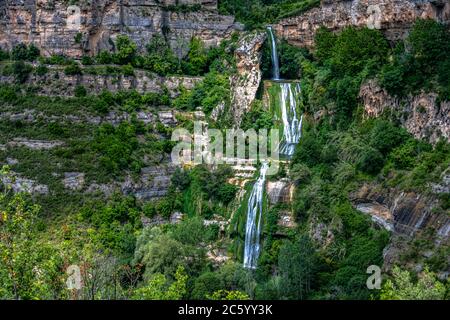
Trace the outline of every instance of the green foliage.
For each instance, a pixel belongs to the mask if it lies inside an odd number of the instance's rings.
[[[378,150],[368,147],[370,148],[364,148],[362,153],[359,158],[356,164],[357,169],[369,174],[374,174],[378,173],[384,164],[384,159],[382,154]]]
[[[144,279],[150,279],[154,273],[161,273],[169,277],[174,274],[179,266],[183,266],[189,275],[198,275],[205,265],[205,253],[203,249],[196,247],[184,244],[172,238],[170,234],[164,233],[158,227],[152,228],[145,228],[137,240],[133,264],[142,264],[145,268],[144,275]]]
[[[381,300],[441,300],[445,299],[446,289],[444,285],[436,277],[434,273],[430,272],[427,268],[419,275],[419,279],[416,281],[412,281],[410,273],[406,270],[401,270],[397,265],[392,270],[393,276],[392,280],[388,279],[383,285],[381,293]]]
[[[10,54],[7,51],[3,50],[0,46],[0,61],[7,60],[10,58]]]
[[[333,71],[337,73],[347,75],[347,74],[354,75],[360,73],[365,69],[370,71],[375,70],[381,65],[386,62],[388,50],[389,47],[387,41],[379,31],[366,28],[358,29],[354,27],[348,27],[338,34],[333,46],[329,49],[331,52],[327,54],[323,53],[325,57],[329,54],[330,58],[325,62],[330,64]],[[323,37],[316,38],[321,48],[334,42],[327,37]],[[319,42],[321,41],[326,41],[326,45]]]
[[[280,76],[283,79],[291,79],[296,80],[301,78],[301,64],[305,57],[310,57],[310,56],[307,50],[291,45],[284,39],[280,40],[277,39],[277,51],[279,56]],[[261,68],[264,78],[273,78],[272,69],[271,46],[269,41],[265,41],[262,54]]]
[[[171,282],[164,275],[159,273],[155,274],[147,281],[145,285],[133,291],[132,300],[179,300],[183,298],[186,294],[186,284],[188,280],[188,276],[186,275],[183,267],[179,266],[176,271],[175,276],[174,274],[175,281]]]
[[[203,44],[199,38],[193,37],[189,45],[189,49],[187,57],[182,66],[183,71],[185,74],[194,76],[202,74],[206,72],[207,70],[208,57],[207,52]]]
[[[75,43],[80,44],[82,39],[82,33],[78,32],[74,37],[74,39]]]
[[[315,253],[310,241],[307,237],[302,237],[293,243],[288,241],[283,244],[280,249],[278,265],[281,278],[280,279],[280,287],[284,289],[279,293],[281,297],[289,299],[306,299],[311,289],[311,283],[313,279],[315,264]]]
[[[48,57],[40,57],[39,60],[41,64],[58,65],[69,65],[74,63],[74,60],[66,57],[63,55],[59,55],[53,54],[52,56]]]
[[[140,164],[138,160],[134,155],[134,151],[138,149],[138,141],[136,137],[136,127],[123,121],[119,126],[115,127],[110,124],[104,124],[99,127],[95,135],[94,148],[99,151],[102,155],[100,160],[103,166],[111,173],[117,173],[121,170],[128,168],[134,168],[134,170],[140,170]]]
[[[17,61],[13,61],[15,62],[12,64],[12,74],[13,74],[15,78],[15,82],[19,84],[25,83],[28,79],[29,76],[33,69],[34,68],[30,65],[26,63],[21,60]]]
[[[85,97],[87,95],[87,91],[84,86],[80,85],[77,85],[75,88],[74,93],[75,97]]]
[[[137,47],[135,43],[129,39],[126,35],[119,35],[116,40],[116,44],[117,52],[114,54],[113,59],[115,63],[120,64],[128,64],[133,62],[136,56],[137,51]]]
[[[273,125],[272,113],[264,109],[261,101],[255,100],[250,111],[244,114],[240,128],[245,131],[252,128],[256,130],[265,129],[269,130]]]
[[[248,300],[250,299],[248,295],[247,294],[237,290],[231,290],[233,291],[225,290],[217,290],[219,291],[215,291],[212,295],[207,295],[207,298],[211,300]]]
[[[95,58],[96,62],[100,64],[108,64],[112,63],[113,59],[113,58],[110,52],[105,50],[103,50],[99,52]]]
[[[204,201],[211,200],[227,205],[234,197],[237,191],[236,187],[227,183],[226,180],[232,175],[232,171],[230,167],[225,165],[220,166],[215,170],[211,171],[204,165],[195,166],[189,173],[191,182],[190,187],[186,192],[191,192]]]
[[[369,144],[375,148],[379,151],[385,156],[394,148],[404,143],[408,136],[408,134],[405,129],[395,126],[391,122],[380,120],[382,121],[376,121],[374,126],[371,131],[370,136]]]
[[[71,63],[65,67],[64,71],[66,75],[81,75],[82,73],[82,71],[78,63]]]
[[[48,68],[44,65],[40,64],[36,67],[35,72],[38,76],[43,76],[47,74],[48,70]]]
[[[36,222],[39,209],[38,205],[33,205],[20,194],[10,196],[7,186],[3,185],[3,192],[0,197],[0,299],[37,299],[64,298],[64,277],[61,271],[63,261],[54,249],[45,244],[39,243],[37,239]],[[13,179],[9,172],[9,168],[4,166],[1,170],[0,175],[2,179],[6,177]]]
[[[194,110],[200,106],[206,114],[210,113],[214,107],[221,103],[228,104],[230,97],[230,86],[228,76],[225,74],[220,74],[216,72],[210,72],[205,76],[204,80],[195,86],[193,90],[189,91],[182,91],[180,96],[172,101],[172,105],[179,109],[188,110]]]
[[[165,75],[178,73],[179,66],[179,62],[173,52],[170,48],[168,44],[165,40],[161,35],[155,34],[150,40],[146,47],[148,55],[144,56],[144,60],[143,67],[148,70],[152,71],[160,75]]]
[[[399,44],[394,53],[390,63],[385,66],[380,75],[381,84],[393,95],[404,96],[409,93],[417,93],[422,90],[429,91],[434,90],[440,94],[441,99],[446,100],[450,99],[450,92],[449,88],[450,82],[449,73],[450,59],[446,53],[450,50],[450,33],[446,26],[433,20],[418,20],[414,25],[409,35],[404,44]]]
[[[11,58],[14,60],[21,60],[32,61],[36,60],[39,56],[40,54],[40,50],[33,44],[32,44],[28,46],[22,43],[17,45],[12,49],[11,54]]]
[[[111,202],[105,205],[96,202],[88,204],[81,209],[79,215],[83,220],[88,221],[96,228],[95,239],[105,247],[111,249],[118,255],[126,259],[131,259],[135,248],[136,239],[134,233],[135,228],[140,227],[139,212],[133,198],[116,196]]]
[[[212,272],[207,272],[202,274],[197,278],[195,280],[192,292],[190,298],[198,300],[204,299],[210,295],[215,294],[213,293],[222,289],[224,284],[218,273]]]
[[[320,5],[320,0],[283,0],[279,1],[273,0],[254,0],[250,1],[234,0],[222,0],[218,2],[219,13],[235,16],[237,20],[244,23],[246,27],[251,29],[264,26],[269,23],[274,23],[283,18],[300,14],[312,8]]]
[[[94,62],[93,58],[89,56],[84,55],[81,59],[81,63],[84,65],[92,65]]]

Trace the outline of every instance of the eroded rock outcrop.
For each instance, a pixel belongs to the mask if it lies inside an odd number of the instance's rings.
[[[314,37],[317,30],[322,26],[324,26],[334,31],[340,30],[347,26],[351,25],[361,27],[366,26],[382,30],[389,40],[394,41],[404,38],[416,19],[423,18],[430,18],[447,23],[450,22],[450,2],[445,0],[425,0],[421,1],[409,0],[322,0],[321,6],[310,10],[298,16],[287,18],[274,25],[277,35],[298,46],[312,47],[314,44]]]
[[[237,73],[231,77],[231,108],[233,115],[233,122],[237,127],[241,122],[243,114],[250,109],[251,104],[254,100],[261,81],[262,73],[260,69],[261,55],[260,49],[266,38],[266,33],[262,32],[254,32],[243,37],[239,42],[235,51],[235,55],[237,68]]]
[[[288,179],[284,179],[276,181],[268,181],[266,186],[266,190],[267,194],[270,204],[285,203],[290,203],[292,199],[292,190],[293,186]]]
[[[412,236],[426,229],[433,229],[437,242],[447,241],[450,234],[450,216],[446,213],[433,212],[433,209],[439,204],[435,196],[426,196],[413,192],[405,192],[390,188],[383,188],[379,186],[365,184],[357,191],[352,193],[350,197],[356,209],[361,211],[370,215],[374,221],[389,230],[402,235]]]
[[[182,56],[187,52],[190,39],[194,36],[199,38],[208,46],[217,44],[234,31],[242,29],[242,25],[235,23],[233,16],[224,16],[217,13],[217,0],[182,0],[178,1],[170,0],[121,0],[117,1],[109,0],[78,1],[74,7],[69,1],[57,0],[52,1],[42,0],[1,0],[0,5],[0,47],[9,48],[20,43],[33,43],[40,47],[43,55],[62,54],[72,57],[79,57],[85,54],[94,54],[102,50],[109,50],[114,49],[114,41],[118,34],[126,34],[135,42],[140,50],[144,50],[145,46],[154,34],[160,34],[164,36],[178,56]],[[182,4],[189,9],[184,12],[176,9]]]
[[[450,141],[450,101],[439,102],[437,93],[421,93],[420,95],[412,96],[402,99],[397,98],[390,95],[378,85],[376,81],[372,80],[362,85],[359,95],[363,102],[366,117],[377,117],[384,113],[387,113],[397,118],[408,131],[417,139],[424,139],[432,143],[436,143],[441,138]]]

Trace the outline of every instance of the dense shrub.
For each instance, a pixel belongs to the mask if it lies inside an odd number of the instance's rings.
[[[131,167],[135,168],[139,170],[140,166],[139,161],[134,157],[133,153],[138,147],[138,141],[136,137],[136,128],[131,124],[123,122],[119,126],[115,127],[109,124],[105,124],[99,127],[95,135],[94,148],[99,151],[102,155],[100,160],[102,164],[109,172],[116,173],[121,170]]]
[[[189,51],[187,57],[183,62],[182,67],[184,74],[195,76],[203,74],[207,71],[208,63],[208,58],[207,51],[204,46],[200,39],[194,37],[191,40],[189,47]]]
[[[12,64],[12,72],[15,78],[15,82],[20,84],[26,82],[28,78],[30,73],[32,72],[33,68],[32,66],[26,63],[21,60],[17,61],[13,61],[15,62]]]
[[[40,50],[33,44],[32,44],[28,46],[22,43],[17,45],[12,49],[11,54],[11,58],[14,60],[23,60],[32,61],[36,60],[39,56],[40,54]]]
[[[382,121],[376,121],[375,124],[370,133],[370,139],[369,144],[381,152],[384,157],[394,148],[402,144],[406,140],[408,136],[407,132],[402,128],[394,126],[391,122],[380,120]]]
[[[432,91],[437,91],[442,99],[446,100],[450,99],[450,91],[449,87],[450,83],[449,73],[450,69],[450,59],[447,53],[450,49],[450,32],[446,26],[433,20],[418,20],[414,25],[409,35],[404,44],[400,44],[395,50],[392,61],[384,67],[380,75],[381,83],[392,95],[403,96],[409,93],[416,93],[421,90]]]
[[[136,57],[137,51],[137,45],[126,36],[124,35],[119,35],[116,40],[116,44],[117,52],[114,54],[113,59],[115,63],[120,64],[126,64],[133,63],[133,62]]]
[[[274,23],[283,18],[295,15],[299,15],[303,12],[313,7],[320,5],[320,0],[283,0],[279,1],[275,0],[253,0],[249,1],[237,0],[222,0],[218,2],[219,13],[235,16],[238,21],[245,23],[246,27],[251,29],[264,26],[270,23]]]
[[[145,48],[147,49],[147,54],[144,58],[144,62],[143,67],[156,73],[160,75],[164,75],[173,74],[177,73],[179,68],[179,62],[173,52],[170,48],[168,44],[162,36],[155,34]]]
[[[78,75],[82,74],[82,71],[80,67],[77,63],[71,63],[65,67],[64,71],[66,75]]]
[[[45,65],[40,64],[36,67],[35,72],[36,74],[40,76],[44,76],[46,73],[47,75],[48,69]]]
[[[74,93],[75,97],[83,97],[87,95],[87,91],[85,87],[81,85],[77,85],[74,90]]]

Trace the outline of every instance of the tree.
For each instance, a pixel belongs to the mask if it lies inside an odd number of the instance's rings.
[[[189,52],[186,60],[183,65],[183,70],[189,75],[195,76],[200,75],[206,71],[207,64],[208,60],[206,51],[203,44],[199,38],[193,37],[191,40],[189,47]]]
[[[226,290],[219,290],[210,295],[207,295],[207,298],[211,300],[249,300],[250,298],[247,294],[237,290],[230,290],[232,291]]]
[[[73,62],[65,67],[64,71],[66,75],[78,75],[82,74],[82,71],[78,63]]]
[[[312,246],[308,237],[303,236],[295,242],[287,241],[280,248],[278,264],[279,272],[281,277],[280,282],[280,288],[282,288],[281,296],[288,299],[305,299],[310,291],[311,289],[311,283],[314,276],[315,254]]]
[[[128,38],[128,36],[124,35],[119,35],[117,38],[116,42],[117,50],[116,54],[114,55],[114,59],[117,64],[124,64],[133,63],[136,56],[137,51],[137,47],[135,43]]]
[[[175,280],[171,283],[163,274],[159,273],[153,275],[147,282],[144,286],[135,290],[132,296],[132,299],[137,300],[179,300],[183,298],[186,294],[187,290],[186,285],[188,278],[183,267],[179,265],[174,276]]]
[[[397,266],[395,266],[392,271],[393,275],[393,280],[390,279],[385,282],[382,288],[381,295],[381,300],[441,300],[445,298],[446,290],[445,285],[438,281],[434,273],[430,272],[427,267],[419,276],[418,280],[415,283],[411,278],[411,274],[406,270],[402,270]]]
[[[12,71],[15,77],[15,82],[19,84],[21,84],[25,83],[28,79],[29,75],[33,69],[31,65],[28,64],[21,60],[17,61],[13,61],[15,62],[12,64]]]
[[[63,272],[61,272],[62,260],[51,248],[38,242],[36,235],[35,224],[39,207],[28,203],[22,194],[11,195],[9,187],[6,183],[3,187],[3,192],[0,196],[0,299],[54,299],[63,297],[65,293],[64,289]],[[13,181],[14,177],[9,172],[9,168],[4,166],[0,173],[0,180]]]
[[[150,41],[146,47],[148,53],[145,57],[144,63],[144,67],[160,75],[164,75],[176,73],[178,70],[179,61],[178,60],[164,38],[160,35],[155,34]]]
[[[200,299],[198,300],[204,299],[215,293],[224,287],[224,284],[219,274],[214,272],[207,272],[202,274],[197,278],[195,280],[191,296],[192,299]]]

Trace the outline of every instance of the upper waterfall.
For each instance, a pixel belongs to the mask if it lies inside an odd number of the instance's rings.
[[[270,37],[271,43],[271,51],[272,55],[271,56],[272,58],[273,80],[278,80],[280,79],[279,62],[277,50],[275,37],[271,26],[268,26],[267,29]]]
[[[291,156],[294,154],[296,143],[297,145],[301,137],[303,114],[299,119],[297,111],[297,104],[301,91],[299,83],[291,83],[288,82],[284,83],[280,83],[281,88],[280,99],[281,119],[283,123],[283,139],[280,144],[279,151],[281,155]]]

